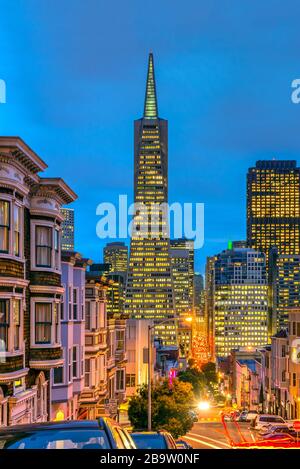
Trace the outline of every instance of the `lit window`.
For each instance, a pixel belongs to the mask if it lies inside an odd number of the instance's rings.
[[[51,267],[52,240],[52,230],[50,227],[42,226],[36,226],[36,265],[39,267]]]
[[[35,303],[35,344],[51,344],[51,328],[52,324],[51,315],[51,303]]]
[[[8,201],[0,200],[0,252],[4,253],[8,253],[9,251],[9,241],[10,219],[10,205]]]
[[[4,350],[5,351],[7,351],[8,347],[8,338],[9,316],[9,300],[0,300],[0,352]]]

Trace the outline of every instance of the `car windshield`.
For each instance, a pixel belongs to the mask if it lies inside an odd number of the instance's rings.
[[[110,447],[107,437],[104,431],[83,429],[73,430],[56,430],[44,430],[42,431],[11,434],[4,438],[0,436],[0,447],[7,449],[109,449]]]
[[[281,418],[279,417],[275,417],[269,416],[271,417],[260,417],[260,421],[263,422],[273,422],[282,423],[285,421]]]
[[[159,434],[132,434],[132,437],[135,442],[138,449],[167,449],[167,445],[164,436]]]

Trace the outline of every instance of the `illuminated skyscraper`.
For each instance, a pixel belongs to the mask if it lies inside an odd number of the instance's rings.
[[[188,253],[188,266],[189,288],[189,308],[191,312],[194,305],[194,241],[183,238],[178,238],[170,240],[170,244],[171,250],[184,251]]]
[[[272,269],[273,267],[272,278],[273,281],[271,285],[273,297],[272,308],[273,326],[272,331],[273,333],[282,329],[287,329],[288,325],[288,312],[290,308],[300,308],[300,255],[285,255],[283,254],[278,256],[274,248],[272,255]]]
[[[65,208],[61,208],[61,212],[64,218],[62,222],[62,250],[65,251],[74,251],[74,209]]]
[[[190,284],[189,273],[189,251],[186,249],[180,249],[174,248],[171,244],[171,251],[170,249],[172,272],[173,280],[174,296],[176,308],[176,315],[182,318],[191,316],[192,312],[191,310],[192,306],[192,302],[190,296],[190,292],[189,288]]]
[[[104,263],[107,263],[111,265],[110,272],[126,272],[128,265],[128,249],[124,242],[114,242],[113,243],[109,243],[104,247],[103,252]]]
[[[229,355],[231,350],[243,347],[261,347],[267,344],[268,340],[268,290],[265,259],[264,253],[249,249],[228,249],[219,254],[214,264],[214,310],[215,348],[217,357],[225,357]]]
[[[263,251],[266,255],[268,260],[269,252],[270,248],[276,247],[279,254],[300,254],[300,211],[299,207],[300,199],[300,168],[296,168],[296,161],[280,161],[273,160],[269,161],[257,161],[256,166],[249,169],[247,177],[247,242],[249,247]]]
[[[140,119],[135,121],[134,128],[134,202],[139,205],[134,218],[134,225],[137,229],[132,232],[130,251],[130,257],[128,273],[125,310],[135,319],[154,319],[161,320],[174,316],[174,301],[169,249],[169,236],[166,218],[162,216],[158,204],[167,203],[168,191],[168,128],[167,121],[158,117],[158,112],[154,71],[153,55],[149,54],[149,58],[144,111],[144,116]],[[165,325],[157,327],[156,332],[166,344],[176,343],[176,328],[175,323],[171,322]],[[154,224],[153,220],[158,220]]]

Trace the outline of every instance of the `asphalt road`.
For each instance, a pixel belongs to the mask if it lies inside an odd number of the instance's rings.
[[[230,443],[223,426],[220,421],[209,422],[201,421],[196,423],[195,423],[192,429],[184,438],[194,449],[230,449],[231,447]],[[241,442],[243,436],[248,441],[253,441],[253,437],[252,432],[248,431],[249,423],[241,423],[239,424],[241,435],[232,422],[228,422],[227,428],[230,436],[234,442]]]

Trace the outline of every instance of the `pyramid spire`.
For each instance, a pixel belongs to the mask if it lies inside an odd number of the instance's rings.
[[[156,92],[155,76],[154,71],[154,64],[153,55],[152,51],[149,55],[148,68],[147,78],[146,91],[145,99],[144,114],[144,119],[157,119],[158,117],[157,99]]]

